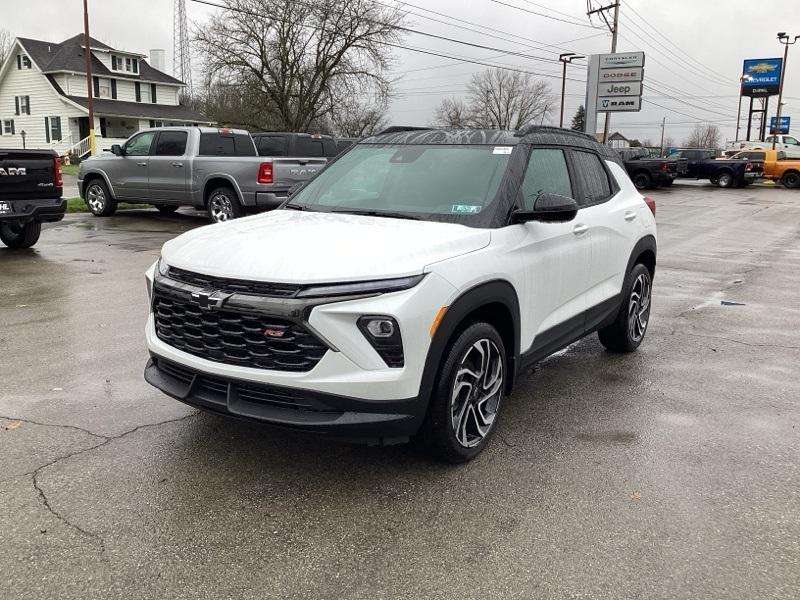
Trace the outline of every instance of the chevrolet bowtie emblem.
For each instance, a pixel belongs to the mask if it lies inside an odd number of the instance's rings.
[[[217,291],[203,291],[199,292],[194,292],[190,295],[197,303],[202,310],[215,310],[220,308],[225,301],[229,298],[231,294],[227,294]]]

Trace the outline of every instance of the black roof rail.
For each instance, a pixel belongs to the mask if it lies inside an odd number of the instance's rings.
[[[537,125],[530,124],[522,127],[514,133],[514,137],[523,137],[528,134],[536,132],[543,133],[552,133],[575,136],[582,137],[593,141],[597,141],[592,135],[576,130],[551,126]]]
[[[418,126],[391,126],[379,132],[374,135],[380,135],[385,134],[402,132],[411,131],[423,131],[436,129],[432,127]]]

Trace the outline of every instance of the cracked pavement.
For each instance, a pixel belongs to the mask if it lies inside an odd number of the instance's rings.
[[[123,211],[110,220],[75,214],[46,229],[34,250],[15,254],[0,248],[0,598],[116,599],[243,598],[793,598],[800,587],[800,290],[800,192],[762,187],[732,190],[682,183],[650,193],[658,201],[659,257],[650,330],[641,351],[629,356],[609,355],[592,336],[545,360],[507,400],[493,444],[477,461],[458,467],[435,464],[406,447],[372,448],[349,445],[202,414],[160,394],[143,381],[146,299],[143,274],[166,239],[205,222],[190,212],[165,217],[154,210]]]

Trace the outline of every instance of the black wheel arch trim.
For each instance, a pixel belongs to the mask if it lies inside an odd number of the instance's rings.
[[[462,324],[469,315],[487,305],[499,303],[506,307],[512,317],[512,345],[506,349],[509,357],[508,373],[510,375],[506,384],[506,392],[510,393],[513,383],[515,368],[519,361],[520,319],[519,299],[513,286],[507,280],[497,279],[479,284],[465,291],[453,302],[448,307],[437,329],[429,347],[420,385],[419,398],[425,402],[427,408],[447,348]]]
[[[649,250],[653,253],[654,259],[653,268],[651,274],[651,278],[654,278],[657,259],[657,243],[654,236],[648,234],[640,239],[635,245],[630,254],[625,273],[626,277],[628,273],[630,273],[636,263],[637,259],[645,252]]]

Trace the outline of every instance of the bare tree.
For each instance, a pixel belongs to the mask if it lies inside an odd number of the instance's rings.
[[[451,128],[463,128],[470,127],[471,123],[471,113],[468,105],[461,98],[444,98],[435,109],[433,122],[435,126]]]
[[[719,147],[721,143],[721,134],[719,129],[716,125],[710,124],[703,124],[697,123],[694,128],[684,143],[685,147],[696,148],[700,148],[715,149]]]
[[[515,130],[538,120],[542,121],[552,109],[554,103],[549,84],[543,81],[533,80],[530,74],[496,68],[492,68],[478,74],[474,74],[468,88],[468,94],[472,125],[477,127]]]
[[[226,6],[203,27],[195,26],[193,36],[196,48],[203,56],[207,73],[207,90],[220,97],[221,86],[234,86],[246,101],[238,104],[245,110],[236,118],[259,128],[269,126],[294,131],[303,131],[330,118],[342,98],[357,98],[373,89],[379,97],[386,97],[391,89],[386,74],[391,62],[390,43],[398,41],[402,13],[376,0],[316,0],[312,3],[289,0],[221,0]],[[233,107],[237,103],[226,93],[222,93],[223,104]]]
[[[10,32],[6,29],[0,27],[0,66],[2,66],[7,58],[9,57],[14,40],[14,38]]]
[[[377,133],[388,125],[387,111],[388,107],[388,97],[376,98],[371,102],[363,102],[356,98],[348,98],[344,97],[333,109],[330,116],[330,128],[334,134],[345,137],[352,137],[359,138]]]

